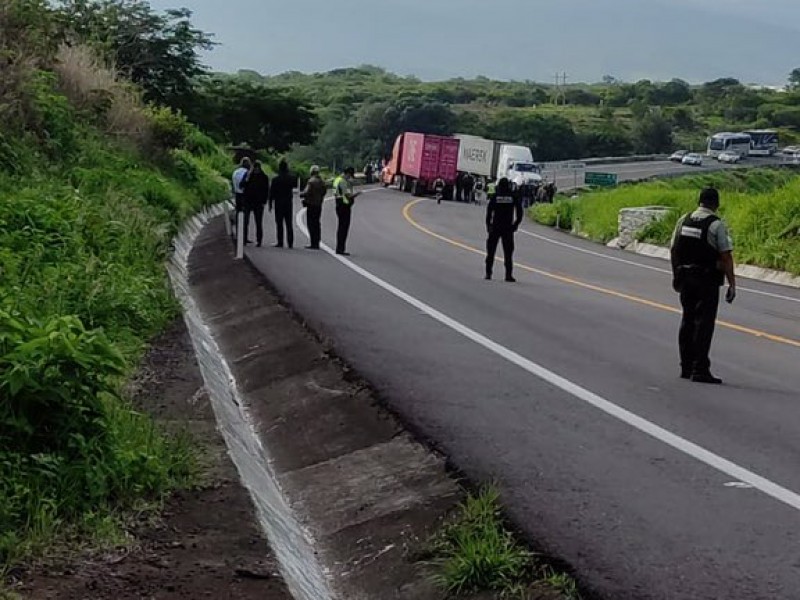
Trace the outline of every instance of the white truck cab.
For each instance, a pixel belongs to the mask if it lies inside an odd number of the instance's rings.
[[[507,177],[510,181],[518,186],[529,185],[534,185],[542,181],[539,167],[534,163],[532,153],[529,147],[509,144],[503,144],[500,148],[498,157],[497,178]]]
[[[518,187],[527,186],[535,186],[542,183],[543,179],[540,166],[532,162],[524,161],[512,163],[506,175],[509,180]]]

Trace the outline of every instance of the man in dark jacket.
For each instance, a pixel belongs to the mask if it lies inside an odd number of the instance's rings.
[[[278,174],[273,180],[270,191],[269,204],[269,210],[272,211],[274,206],[277,235],[277,242],[274,247],[282,248],[284,244],[284,228],[286,232],[286,240],[289,248],[293,248],[294,234],[292,221],[293,217],[293,195],[296,182],[289,172],[288,163],[283,159],[279,164]]]
[[[306,208],[306,220],[309,232],[310,244],[306,249],[319,249],[321,237],[321,222],[322,208],[327,190],[327,184],[320,178],[320,168],[315,165],[310,168],[310,177],[305,188],[300,195],[303,200],[303,204]]]
[[[255,218],[257,246],[261,248],[263,240],[263,224],[264,210],[269,198],[270,184],[269,179],[264,171],[260,162],[256,161],[242,182],[243,194],[243,205],[245,217],[244,223],[245,243],[250,243],[249,236],[249,227],[251,215]]]
[[[515,282],[513,273],[514,234],[523,220],[524,212],[519,198],[512,190],[510,182],[507,178],[500,178],[495,191],[490,193],[486,216],[486,224],[488,233],[486,265],[486,279],[491,280],[498,243],[502,240],[506,272],[505,281],[510,282]]]

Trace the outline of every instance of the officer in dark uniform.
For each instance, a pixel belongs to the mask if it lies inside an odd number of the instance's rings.
[[[486,216],[486,223],[488,235],[485,279],[491,279],[498,242],[502,241],[506,272],[505,281],[510,282],[515,282],[513,274],[514,235],[523,219],[524,212],[518,195],[513,192],[510,182],[507,178],[501,178],[493,191],[490,190]]]
[[[681,377],[698,383],[721,384],[722,380],[711,375],[709,354],[719,305],[720,288],[727,277],[729,287],[725,300],[731,304],[736,296],[736,282],[734,270],[733,247],[726,225],[716,214],[720,203],[718,190],[708,187],[701,191],[698,210],[680,219],[673,235],[671,250],[673,274],[673,287],[680,295],[683,314],[679,337],[681,364]]]

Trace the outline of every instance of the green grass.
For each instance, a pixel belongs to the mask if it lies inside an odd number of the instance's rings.
[[[549,589],[560,593],[567,599],[579,598],[575,581],[567,575],[538,565],[535,557],[508,529],[503,521],[497,489],[486,487],[476,494],[470,494],[461,505],[455,518],[444,526],[432,539],[429,553],[432,558],[429,562],[435,569],[434,581],[442,590],[454,597],[483,592],[494,592],[505,598],[526,598],[534,585],[542,585]]]
[[[227,158],[198,132],[193,132],[184,148],[160,151],[147,156],[105,138],[68,108],[58,95],[48,92],[39,101],[58,106],[58,126],[44,143],[27,135],[5,138],[0,174],[0,441],[0,582],[6,569],[45,552],[59,540],[122,541],[128,511],[157,506],[167,493],[194,481],[195,469],[192,445],[184,436],[164,435],[148,416],[136,412],[123,392],[149,341],[178,315],[179,307],[173,296],[164,268],[172,237],[183,220],[203,206],[227,197],[227,184],[218,174],[227,168]]]
[[[530,215],[536,222],[555,227],[556,214],[560,216],[561,228],[573,229],[596,241],[605,243],[616,237],[618,232],[618,215],[621,208],[659,205],[673,208],[667,219],[644,230],[639,237],[641,241],[663,245],[667,244],[678,218],[696,207],[699,190],[710,184],[720,190],[722,198],[721,216],[727,221],[736,245],[735,253],[738,262],[756,265],[800,274],[800,236],[797,232],[800,227],[800,177],[790,170],[768,169],[730,171],[621,186],[617,189],[587,193],[576,199],[563,199],[552,205],[538,205],[531,208]]]

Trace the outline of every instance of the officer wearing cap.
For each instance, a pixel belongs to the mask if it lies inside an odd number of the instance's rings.
[[[736,296],[736,280],[734,270],[733,245],[726,226],[716,213],[720,204],[719,192],[711,187],[701,190],[698,209],[680,219],[673,234],[671,249],[674,290],[679,293],[683,312],[679,338],[681,365],[681,377],[698,383],[721,384],[722,380],[711,374],[709,356],[719,304],[720,289],[726,278],[729,285],[725,300],[731,304]]]
[[[514,192],[508,178],[501,178],[496,187],[489,192],[489,201],[487,206],[486,221],[488,235],[485,279],[491,279],[498,244],[502,239],[505,267],[505,281],[510,282],[515,282],[513,274],[514,235],[523,219],[524,213],[520,199]]]

